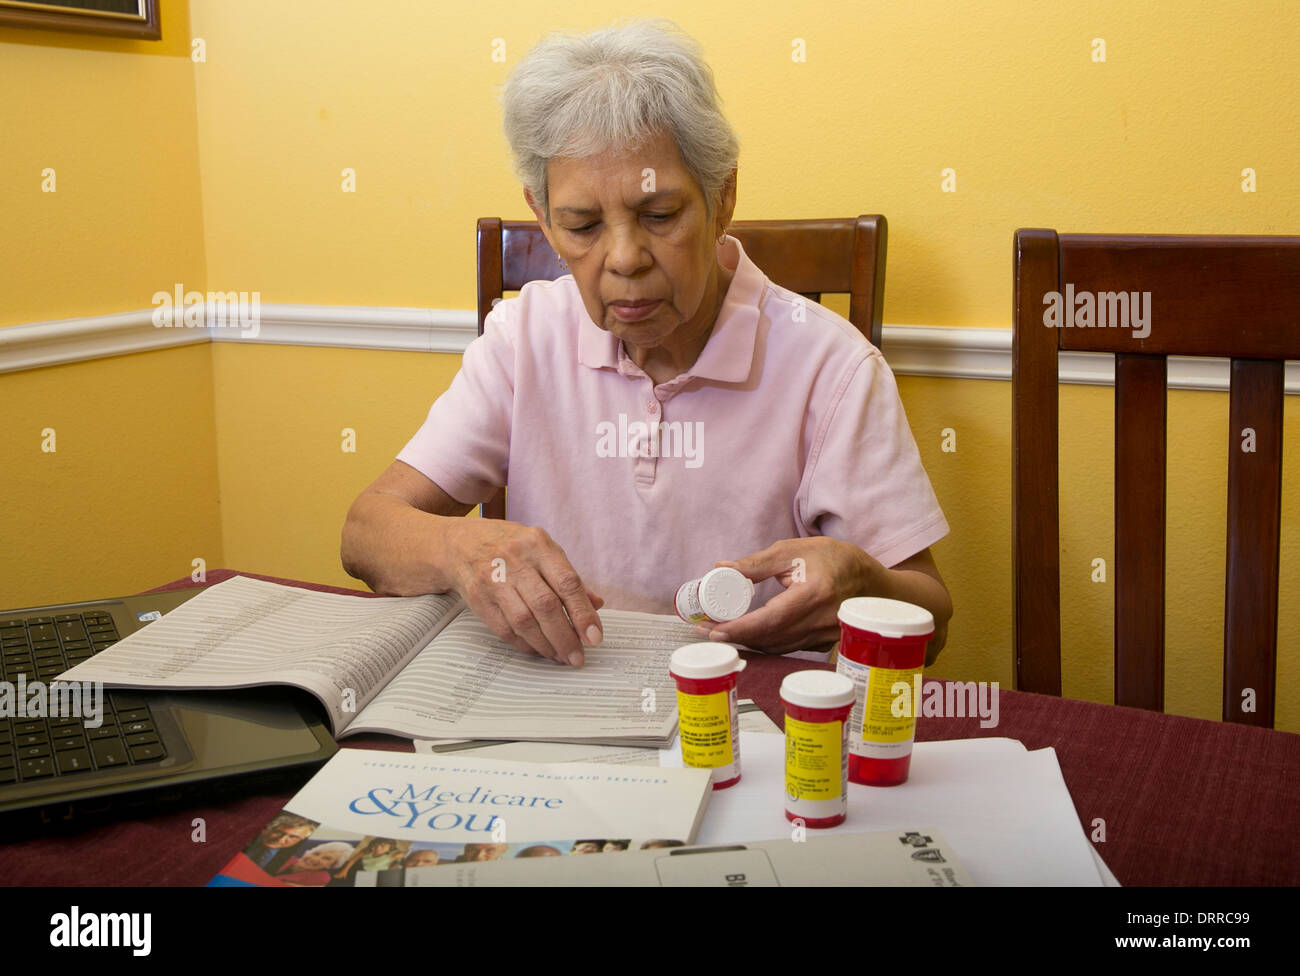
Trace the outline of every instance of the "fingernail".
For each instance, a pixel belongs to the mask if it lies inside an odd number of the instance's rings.
[[[709,633],[710,640],[717,641],[726,641],[730,639],[728,637],[723,631],[715,630]]]
[[[569,656],[568,661],[569,665],[576,667],[582,666],[584,659],[582,652],[574,652]]]
[[[594,624],[589,626],[586,632],[587,642],[589,646],[594,646],[600,643],[602,636],[600,629]]]

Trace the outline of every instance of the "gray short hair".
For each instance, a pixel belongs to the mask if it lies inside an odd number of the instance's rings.
[[[514,156],[516,173],[549,218],[547,160],[560,156],[583,158],[615,148],[633,149],[654,132],[664,131],[674,137],[685,166],[703,191],[709,219],[739,155],[739,139],[721,111],[715,82],[698,44],[668,20],[634,20],[584,34],[554,33],[543,38],[514,69],[503,88],[504,130]]]
[[[334,856],[333,867],[340,867],[354,852],[354,844],[342,841],[332,841],[318,845],[305,853],[325,852]]]

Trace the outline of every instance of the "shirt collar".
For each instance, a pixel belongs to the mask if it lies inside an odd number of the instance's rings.
[[[732,383],[742,382],[749,377],[753,364],[760,303],[768,279],[748,257],[737,239],[727,235],[717,247],[718,260],[726,267],[735,271],[712,331],[695,364],[674,382],[682,382],[692,377]],[[621,371],[620,363],[632,364],[623,353],[621,342],[615,335],[599,328],[582,307],[579,329],[578,360],[580,364],[592,368],[610,368]]]

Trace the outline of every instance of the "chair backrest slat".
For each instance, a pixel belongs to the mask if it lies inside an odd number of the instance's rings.
[[[1223,689],[1223,720],[1272,728],[1274,721],[1278,602],[1283,408],[1283,362],[1235,358],[1231,363],[1228,460],[1228,530],[1225,613],[1225,655]]]
[[[1295,358],[1300,301],[1300,238],[1202,237],[1063,235],[1061,239],[1060,291],[1070,287],[1075,295],[1111,293],[1116,303],[1097,301],[1115,309],[1120,295],[1137,295],[1151,313],[1150,333],[1139,339],[1128,329],[1116,327],[1064,328],[1060,348],[1073,351],[1134,352],[1167,355],[1278,359]]]
[[[1044,328],[1042,296],[1055,288],[1058,274],[1058,235],[1047,230],[1025,230],[1016,235],[1013,259],[1016,304],[1014,308],[1012,404],[1013,498],[1013,578],[1015,670],[1018,689],[1059,696],[1062,692],[1061,673],[1060,618],[1059,484],[1058,471],[1059,406],[1057,384],[1058,330]]]
[[[1158,710],[1163,710],[1164,668],[1166,461],[1166,359],[1162,356],[1123,354],[1115,356],[1114,587],[1114,704]]]

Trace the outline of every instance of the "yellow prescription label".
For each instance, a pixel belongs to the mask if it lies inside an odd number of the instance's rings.
[[[785,721],[786,749],[785,776],[787,796],[795,800],[825,800],[838,798],[842,792],[844,764],[841,750],[843,742],[843,723],[838,721],[815,723],[800,721],[787,715]]]
[[[733,761],[730,696],[727,690],[705,695],[688,694],[678,690],[677,696],[682,757],[685,765],[697,768],[714,768],[730,765]]]
[[[888,669],[871,667],[864,702],[862,734],[863,741],[881,743],[901,743],[913,738],[915,725],[915,713],[913,707],[914,676],[920,673],[921,669]],[[900,682],[907,690],[894,688]]]

